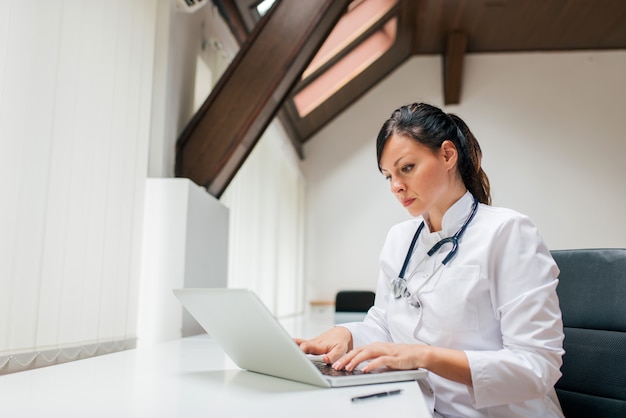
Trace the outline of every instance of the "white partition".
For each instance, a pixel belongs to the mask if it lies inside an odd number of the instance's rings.
[[[203,329],[183,310],[171,289],[182,287],[227,287],[229,210],[205,190],[187,179],[177,178],[148,178],[146,185],[139,323],[138,344],[143,345],[201,333]]]

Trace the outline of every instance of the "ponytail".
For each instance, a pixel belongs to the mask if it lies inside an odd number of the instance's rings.
[[[491,204],[490,187],[489,179],[481,166],[482,152],[479,143],[469,128],[461,118],[454,114],[448,114],[448,116],[456,127],[458,132],[459,142],[462,144],[459,153],[464,155],[463,164],[459,163],[459,171],[466,187],[478,200],[479,202],[490,205]]]

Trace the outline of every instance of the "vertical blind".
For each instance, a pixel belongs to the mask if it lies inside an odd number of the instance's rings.
[[[3,195],[0,204],[0,374],[124,349],[135,344],[136,332],[144,189],[147,167],[158,0],[114,0],[87,2],[80,0],[54,0],[36,2],[0,1],[0,184]],[[303,311],[303,256],[304,180],[296,157],[278,122],[272,123],[222,198],[230,208],[229,286],[253,288],[276,315],[285,316]]]
[[[270,125],[220,199],[230,210],[230,219],[228,281],[229,287],[250,289],[256,292],[275,315],[281,317],[302,313],[304,304],[303,280],[305,183],[297,158],[279,122],[274,121]]]
[[[135,337],[144,182],[146,178],[157,0],[116,0],[98,1],[68,0],[26,1],[9,0],[0,2],[0,178],[2,194],[0,206],[0,374],[125,348],[133,342]]]

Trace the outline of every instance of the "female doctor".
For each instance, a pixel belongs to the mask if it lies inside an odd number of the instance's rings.
[[[363,322],[338,325],[311,340],[294,339],[305,353],[324,354],[325,361],[337,369],[352,370],[365,361],[365,372],[384,366],[395,369],[426,368],[430,373],[422,388],[437,417],[563,417],[553,386],[561,374],[563,333],[560,308],[556,292],[558,269],[535,226],[529,218],[512,210],[490,206],[490,184],[481,166],[481,149],[476,139],[461,118],[424,103],[415,103],[396,110],[384,124],[377,138],[378,169],[389,181],[392,193],[414,218],[391,228],[381,252],[379,277],[375,302]]]

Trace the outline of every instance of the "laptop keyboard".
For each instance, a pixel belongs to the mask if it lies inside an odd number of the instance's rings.
[[[325,375],[334,377],[339,376],[351,376],[356,375],[363,374],[363,372],[359,370],[350,371],[342,370],[335,370],[332,366],[325,363],[321,361],[313,361],[313,364]]]

